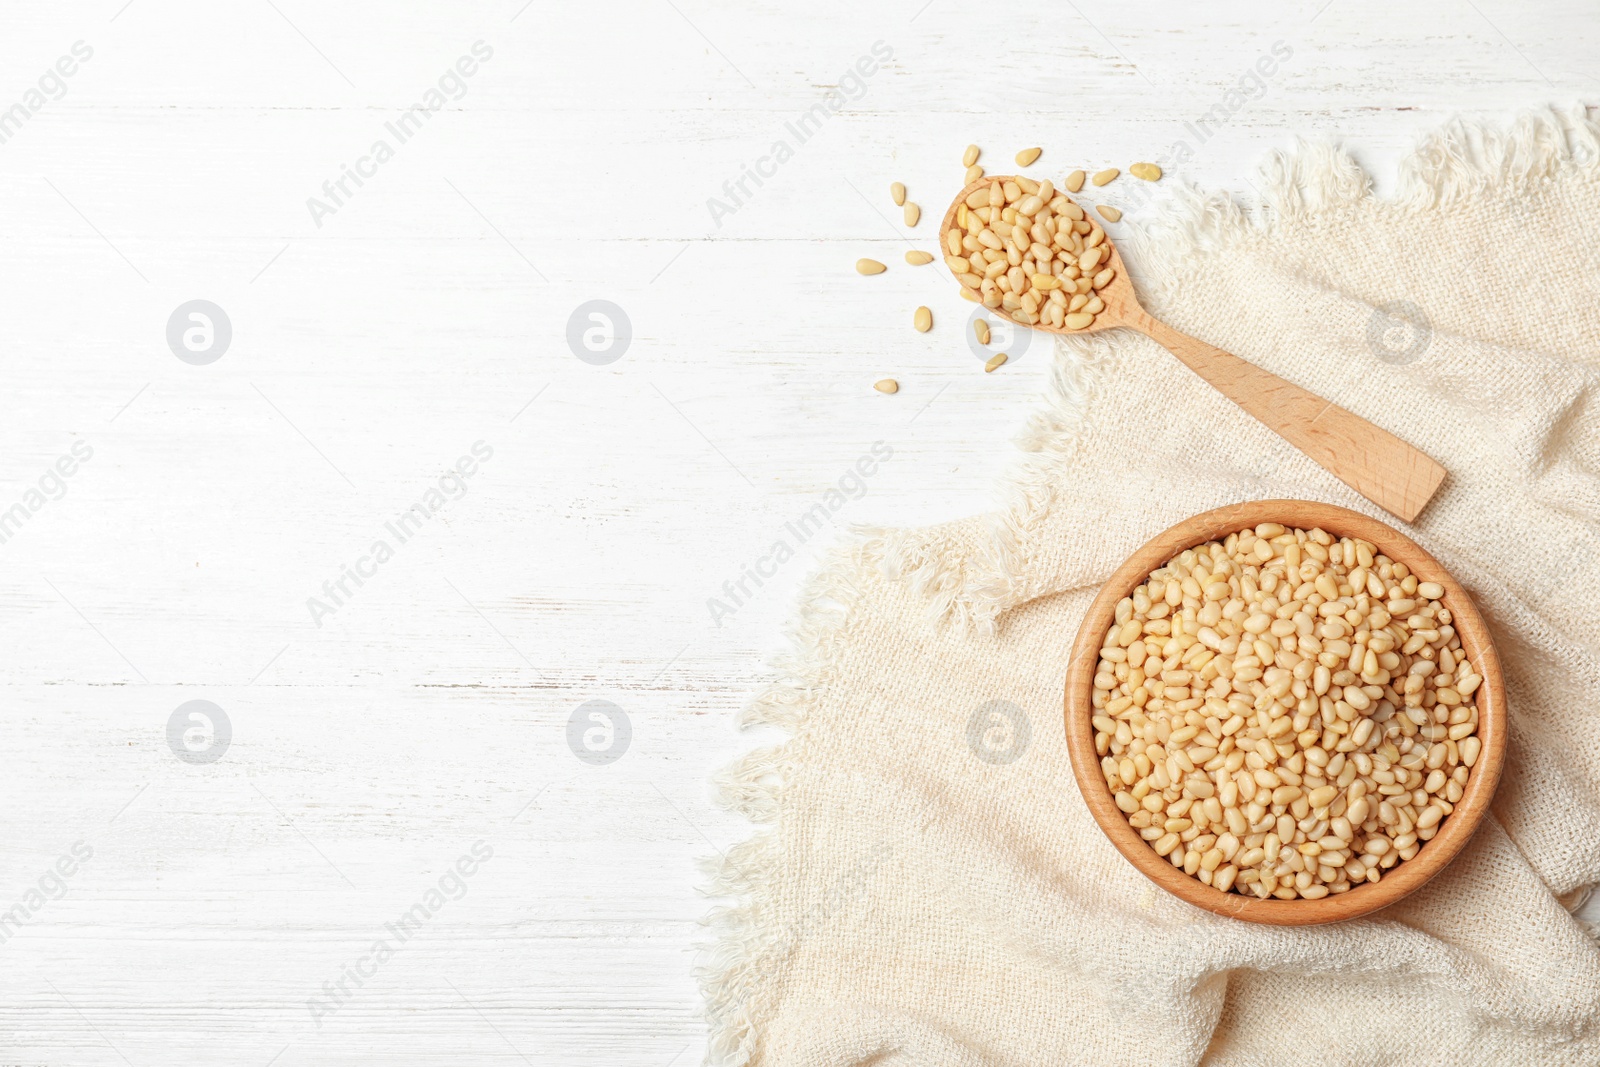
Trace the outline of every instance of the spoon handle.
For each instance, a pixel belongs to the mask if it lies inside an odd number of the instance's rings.
[[[1166,348],[1207,382],[1361,495],[1405,521],[1412,522],[1436,492],[1447,471],[1426,454],[1349,411],[1229,353],[1173,329],[1139,309],[1124,321]]]

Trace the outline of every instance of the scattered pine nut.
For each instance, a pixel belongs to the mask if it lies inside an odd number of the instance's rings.
[[[1096,205],[1095,210],[1105,219],[1110,222],[1118,222],[1122,219],[1122,214],[1119,209],[1106,205]]]
[[[1132,175],[1143,180],[1154,182],[1160,180],[1163,172],[1160,167],[1154,164],[1141,162],[1130,165],[1129,170]]]
[[[981,303],[981,298],[972,289],[963,288],[960,292],[961,297],[975,303]]]
[[[984,168],[975,164],[968,167],[965,174],[965,184],[970,184],[978,180],[984,176]]]
[[[1007,354],[1002,352],[997,354],[988,360],[985,364],[984,369],[986,373],[991,373],[998,368],[1006,363],[1008,359]]]
[[[1102,644],[1092,697],[1096,752],[1116,804],[1143,839],[1176,867],[1217,889],[1267,899],[1318,899],[1381,879],[1431,840],[1462,798],[1482,748],[1475,695],[1483,680],[1461,647],[1448,606],[1426,594],[1437,589],[1362,540],[1264,523],[1179,553],[1123,599]]]
[[[977,145],[973,144],[968,146],[965,150],[962,158],[963,166],[970,167],[974,165],[980,156],[981,150]]]
[[[1041,156],[1042,149],[1038,147],[1024,149],[1016,154],[1015,161],[1018,166],[1027,167],[1034,163]]]
[[[1095,186],[1104,186],[1116,178],[1121,172],[1115,168],[1109,168],[1096,173],[1091,180]]]
[[[899,182],[895,182],[890,185],[891,196],[895,205],[900,206],[904,205],[906,198],[906,188],[904,184]]]
[[[904,217],[905,225],[909,227],[915,227],[918,223],[920,219],[920,207],[914,203],[907,203],[904,207]]]
[[[885,394],[895,394],[898,390],[898,385],[897,381],[891,378],[887,378],[877,381],[874,385],[874,389]]]
[[[882,273],[887,269],[884,263],[868,258],[863,258],[856,261],[855,268],[858,273],[864,275],[874,275]]]
[[[906,252],[904,257],[907,264],[915,266],[924,265],[932,262],[934,258],[932,254],[919,250],[912,250]]]
[[[1070,192],[1075,193],[1079,192],[1082,188],[1086,178],[1086,172],[1080,169],[1072,171],[1065,180],[1065,188]]]
[[[974,321],[974,326],[975,334],[979,344],[986,346],[990,343],[991,333],[989,325],[986,321],[980,318]]]
[[[931,309],[925,306],[919,306],[914,313],[914,326],[917,331],[925,333],[931,329],[933,322]]]

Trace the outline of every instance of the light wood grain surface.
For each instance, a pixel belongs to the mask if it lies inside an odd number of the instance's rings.
[[[1042,342],[988,376],[958,332],[967,308],[936,267],[905,268],[906,247],[927,247],[969,141],[1000,159],[1040,144],[1042,166],[1095,168],[1163,155],[1280,40],[1293,52],[1169,177],[1248,193],[1249,162],[1296,136],[1345,138],[1385,183],[1414,136],[1457,111],[1484,116],[1600,95],[1592,4],[1363,3],[999,5],[988,32],[973,34],[950,1],[756,6],[673,0],[572,4],[107,1],[7,7],[0,39],[0,290],[5,322],[0,514],[22,505],[0,549],[5,644],[0,910],[22,908],[0,942],[0,1065],[541,1064],[661,1067],[699,1062],[705,1042],[690,965],[705,908],[696,861],[750,832],[710,803],[705,777],[748,745],[730,719],[761,679],[797,585],[831,532],[798,540],[784,531],[842,480],[851,493],[832,520],[915,525],[984,510],[1046,376]],[[591,299],[625,308],[633,336],[620,360],[594,366],[568,348],[568,317]],[[226,311],[230,347],[205,366],[177,359],[165,335],[175,309],[200,298]],[[169,717],[195,699],[225,711],[232,743],[213,763],[183,762],[168,744]],[[612,763],[583,762],[569,745],[568,718],[595,699],[626,713],[630,746]],[[403,544],[385,526],[433,488],[442,502]],[[381,964],[370,949],[415,904],[426,914]],[[766,171],[730,213],[707,208],[748,166]],[[307,1005],[358,963],[366,973],[331,1012]],[[907,232],[886,193],[899,179],[925,213]],[[894,455],[855,481],[853,465],[880,440]],[[892,265],[876,279],[850,270],[866,254]],[[932,333],[910,329],[917,304],[934,308]],[[443,106],[404,117],[433,88]]]

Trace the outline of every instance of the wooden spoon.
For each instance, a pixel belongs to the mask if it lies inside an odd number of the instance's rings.
[[[1110,256],[1101,266],[1110,266],[1115,272],[1113,279],[1096,293],[1106,306],[1088,327],[1078,330],[1017,321],[1018,325],[1053,333],[1086,334],[1122,326],[1131,327],[1160,344],[1211,385],[1360,494],[1405,521],[1412,522],[1436,492],[1447,471],[1421,451],[1358,416],[1247,361],[1184,334],[1155,319],[1141,307],[1116,248],[1108,235],[1103,243]],[[987,175],[961,190],[941,223],[939,232],[941,253],[947,253],[946,234],[956,227],[955,218],[966,197],[978,189],[1016,178]]]

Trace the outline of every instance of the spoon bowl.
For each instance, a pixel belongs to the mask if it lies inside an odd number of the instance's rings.
[[[1056,334],[1086,335],[1126,325],[1130,311],[1144,314],[1115,244],[1107,233],[1102,243],[1110,255],[1102,266],[1114,268],[1114,276],[1107,285],[1094,291],[1107,306],[1087,328],[1074,330],[1042,322],[1031,324],[1013,317],[1004,308],[990,308],[993,312],[1004,316],[1016,326]],[[986,177],[964,187],[954,200],[942,220],[938,231],[941,253],[947,253],[944,236],[952,229],[961,230],[956,221],[960,207],[971,193],[993,185],[1016,180],[1015,176]],[[1062,190],[1056,193],[1072,201],[1072,195]],[[1085,218],[1090,218],[1089,212],[1085,210]]]

